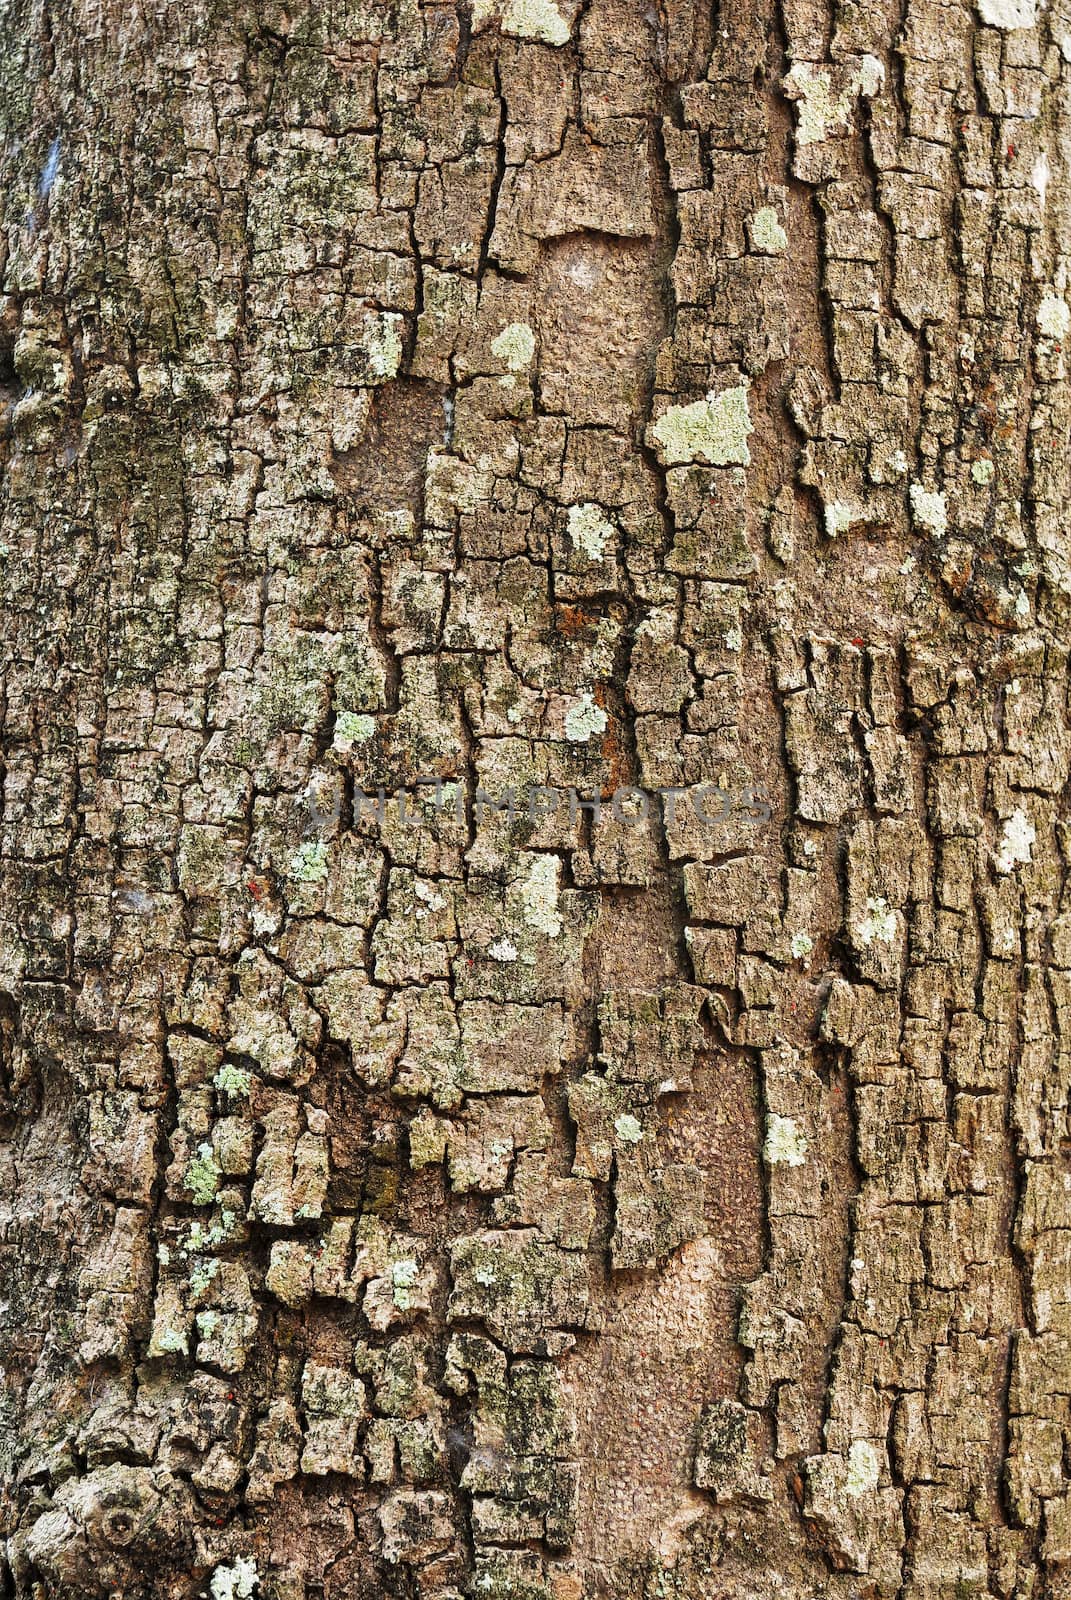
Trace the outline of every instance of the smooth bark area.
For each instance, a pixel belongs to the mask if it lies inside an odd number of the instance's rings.
[[[0,1049],[4,1553],[7,1600],[776,1600],[1066,1600],[1071,1594],[1071,1279],[1068,380],[1071,136],[1070,0],[856,3],[851,0],[293,0],[0,0],[0,573],[4,653],[0,724]]]

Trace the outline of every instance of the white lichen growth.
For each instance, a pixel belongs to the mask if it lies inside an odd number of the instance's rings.
[[[608,721],[607,713],[596,703],[590,693],[584,693],[570,708],[564,719],[564,730],[567,738],[573,743],[586,743],[595,735],[605,731]]]
[[[848,1464],[844,1487],[847,1495],[856,1498],[877,1488],[880,1475],[880,1458],[874,1445],[865,1440],[855,1440],[851,1445],[848,1457]]]
[[[838,501],[830,501],[824,505],[824,521],[826,536],[834,538],[848,531],[854,522],[859,520],[857,511],[848,504]]]
[[[500,938],[489,947],[489,955],[496,961],[502,963],[510,963],[516,961],[518,954],[517,948],[510,939]]]
[[[501,27],[504,33],[517,37],[535,40],[555,46],[567,44],[571,36],[571,30],[552,0],[509,0],[502,13]]]
[[[328,847],[324,840],[309,840],[300,846],[291,858],[290,865],[290,876],[298,881],[312,883],[325,881],[328,875]]]
[[[352,745],[364,743],[372,737],[375,732],[375,720],[371,715],[346,711],[341,711],[336,716],[333,740],[334,747],[347,748]]]
[[[1029,600],[1021,589],[1014,590],[1004,585],[997,591],[997,600],[1001,613],[1006,617],[1013,613],[1022,616],[1029,615]]]
[[[771,206],[763,206],[753,215],[750,221],[751,240],[754,250],[767,254],[780,254],[786,250],[788,243],[787,234],[779,221],[775,208]]]
[[[909,496],[913,519],[916,525],[926,530],[936,537],[942,537],[947,530],[948,522],[947,502],[945,493],[926,489],[922,484],[915,482],[910,485]]]
[[[221,1175],[221,1170],[215,1158],[211,1143],[200,1144],[197,1155],[187,1164],[183,1179],[183,1186],[190,1195],[195,1205],[209,1205],[217,1192]]]
[[[217,1071],[213,1081],[217,1090],[233,1098],[245,1097],[249,1094],[251,1083],[251,1074],[246,1070],[232,1063],[224,1062]]]
[[[390,1272],[394,1305],[401,1310],[411,1309],[412,1301],[411,1291],[419,1274],[419,1267],[417,1261],[411,1258],[404,1258],[392,1264]]]
[[[1028,863],[1032,858],[1032,848],[1036,838],[1036,829],[1026,814],[1019,808],[1004,823],[1002,837],[995,858],[996,869],[1003,874],[1011,873],[1017,865]]]
[[[666,465],[700,462],[712,465],[751,464],[748,439],[753,429],[749,411],[747,386],[738,385],[688,405],[669,407],[648,430]]]
[[[809,63],[801,62],[795,65],[785,79],[785,88],[790,97],[798,101],[796,133],[797,144],[803,146],[824,141],[832,132],[845,128],[857,97],[874,98],[884,85],[885,73],[882,64],[873,55],[865,55],[841,91],[834,91],[832,75],[827,68],[817,69]]]
[[[446,899],[433,884],[417,879],[414,884],[414,896],[422,902],[422,906],[417,908],[415,912],[417,919],[423,919],[432,913],[444,910],[448,903]]]
[[[844,122],[849,115],[854,97],[849,95],[833,95],[831,74],[825,70],[817,71],[808,63],[800,63],[793,67],[786,80],[786,89],[798,99],[796,138],[800,146],[823,141],[833,127]]]
[[[812,952],[814,947],[812,938],[805,932],[799,931],[792,935],[790,946],[792,957],[797,960],[807,958]]]
[[[1063,296],[1049,291],[1043,298],[1037,310],[1036,317],[1038,328],[1044,337],[1056,341],[1062,341],[1066,336],[1071,325],[1071,310]]]
[[[982,21],[988,25],[1006,31],[1013,31],[1036,26],[1037,15],[1037,0],[979,0],[978,8]]]
[[[623,1113],[615,1119],[614,1127],[618,1138],[623,1142],[629,1144],[637,1144],[643,1139],[643,1130],[641,1124],[635,1116],[629,1113]]]
[[[188,1336],[179,1329],[167,1328],[154,1338],[156,1349],[165,1354],[188,1355]]]
[[[189,1232],[182,1247],[184,1253],[188,1255],[211,1251],[226,1241],[236,1220],[236,1214],[227,1208],[222,1208],[218,1222],[205,1229],[200,1220],[196,1219],[191,1223]]]
[[[1031,185],[1038,194],[1042,206],[1044,206],[1051,173],[1050,165],[1046,154],[1043,150],[1038,156],[1032,169],[1030,179]]]
[[[992,481],[995,469],[992,460],[988,458],[980,458],[971,465],[971,475],[974,482],[978,485],[984,487]]]
[[[860,95],[865,99],[871,99],[881,92],[885,82],[885,68],[878,58],[868,53],[863,56],[855,77]]]
[[[613,525],[608,521],[597,504],[586,502],[570,506],[568,513],[568,533],[575,549],[594,562],[602,560],[608,539],[612,541],[614,533]]]
[[[208,1261],[198,1263],[189,1273],[189,1282],[191,1293],[197,1296],[205,1291],[219,1272],[220,1266],[219,1260],[211,1257]]]
[[[766,1118],[766,1133],[763,1151],[765,1161],[771,1165],[783,1164],[793,1167],[800,1167],[805,1163],[808,1147],[808,1141],[792,1118],[770,1113]]]
[[[549,937],[559,937],[563,926],[562,918],[558,910],[560,863],[553,855],[538,855],[534,860],[526,880],[521,889],[523,916],[526,923]]]
[[[521,372],[530,366],[535,355],[536,343],[532,328],[527,323],[516,322],[506,325],[491,343],[491,353],[505,364],[512,373]]]
[[[229,1566],[221,1565],[216,1568],[211,1580],[210,1589],[212,1600],[249,1600],[260,1578],[254,1561],[243,1557],[239,1557]]]
[[[402,338],[403,316],[399,313],[380,313],[370,322],[362,340],[367,359],[368,374],[376,383],[395,378],[400,368],[403,351]]]
[[[867,948],[874,943],[890,944],[897,938],[897,914],[882,897],[868,897],[864,915],[856,929],[857,940]]]

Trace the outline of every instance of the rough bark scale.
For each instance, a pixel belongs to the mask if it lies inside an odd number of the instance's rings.
[[[1052,1600],[1071,1593],[1068,996],[1067,376],[1071,25],[1069,0],[887,5],[525,0],[4,4],[2,26],[3,779],[0,1052],[4,1090],[5,1594],[286,1600],[772,1597]],[[460,788],[686,789],[639,828],[604,817],[375,819],[355,796],[437,774]],[[688,797],[716,782],[773,796],[769,824],[744,806],[704,828]]]

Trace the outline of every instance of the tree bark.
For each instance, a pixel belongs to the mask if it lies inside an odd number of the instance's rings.
[[[495,1600],[1054,1599],[1071,1596],[1071,1248],[1068,534],[1071,5],[1068,0],[889,5],[611,0],[189,0],[181,5],[4,0],[0,8],[0,441],[4,652],[0,960],[5,1389],[3,1594],[14,1600],[339,1600],[378,1596]]]

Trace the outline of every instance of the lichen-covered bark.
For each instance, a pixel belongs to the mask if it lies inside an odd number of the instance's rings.
[[[1057,1599],[1071,1595],[1071,1247],[1068,533],[1071,5],[1066,0],[855,6],[843,0],[586,0],[0,1],[0,580],[3,590],[0,1052],[3,1144],[4,1594],[15,1600],[486,1598],[490,1600]]]

